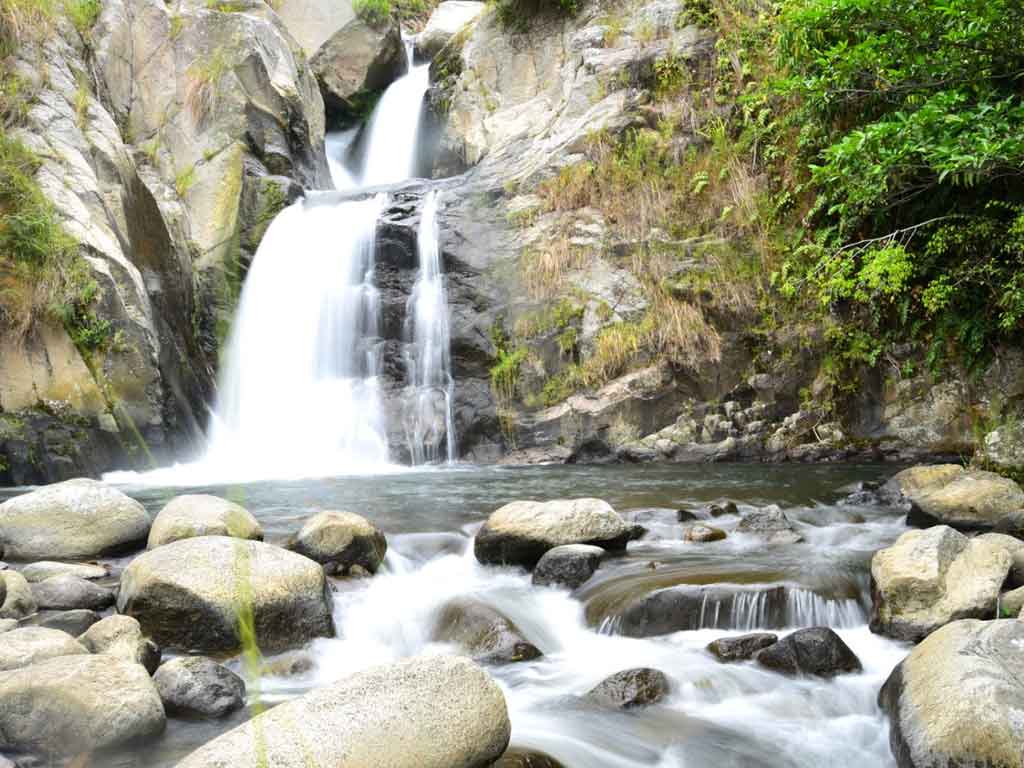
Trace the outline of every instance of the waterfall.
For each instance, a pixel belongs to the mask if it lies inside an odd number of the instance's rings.
[[[405,355],[409,381],[405,404],[404,425],[413,464],[435,462],[443,458],[449,462],[455,461],[455,435],[452,410],[454,383],[451,373],[449,319],[445,280],[442,270],[437,217],[437,193],[431,190],[424,199],[417,239],[419,263],[419,273],[407,304],[405,335],[408,342]],[[443,457],[440,453],[442,436],[445,443]]]

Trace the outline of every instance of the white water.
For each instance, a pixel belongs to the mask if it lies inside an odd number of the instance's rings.
[[[452,407],[454,391],[454,381],[451,373],[449,316],[444,275],[442,271],[437,216],[437,193],[431,190],[424,200],[417,240],[418,245],[419,273],[407,304],[405,335],[408,342],[406,349],[406,363],[409,380],[404,412],[405,431],[413,464],[432,463],[443,459],[450,463],[456,458],[455,433]]]

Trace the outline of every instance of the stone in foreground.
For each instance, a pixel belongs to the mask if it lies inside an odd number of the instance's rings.
[[[190,494],[174,498],[160,511],[154,521],[148,537],[147,547],[151,549],[179,540],[202,536],[222,536],[263,541],[263,531],[259,523],[249,512],[239,505],[219,497],[202,494]]]
[[[598,568],[601,560],[606,553],[601,547],[582,544],[571,544],[556,547],[546,552],[537,564],[533,572],[532,583],[537,586],[561,586],[571,590],[579,587],[589,579]]]
[[[85,654],[55,658],[12,672],[0,673],[0,729],[6,745],[20,749],[73,755],[157,736],[163,731],[166,722],[163,706],[147,671],[140,665],[108,657]]]
[[[143,636],[139,622],[130,616],[114,615],[101,620],[90,627],[79,639],[90,652],[97,654],[104,654],[117,657],[140,664],[152,675],[156,669],[161,657],[161,650],[153,641]]]
[[[831,678],[844,673],[860,672],[862,668],[861,662],[856,655],[834,631],[825,626],[798,630],[755,654],[754,659],[759,665],[780,673],[792,675],[800,674],[825,678]]]
[[[223,666],[206,657],[179,657],[168,661],[157,669],[153,679],[168,714],[190,717],[207,718],[220,718],[242,707],[245,700],[245,684],[241,677]]]
[[[738,636],[720,638],[712,642],[705,648],[714,655],[718,661],[726,663],[740,661],[749,660],[758,652],[778,642],[778,636],[771,633],[752,633]]]
[[[235,652],[242,647],[241,623],[245,612],[251,609],[257,646],[264,652],[275,652],[298,646],[316,637],[333,636],[334,630],[324,568],[308,558],[261,542],[214,536],[180,540],[137,556],[124,571],[117,603],[118,611],[138,619],[144,632],[164,647],[212,652]]]
[[[10,570],[0,571],[0,579],[3,583],[2,592],[3,601],[0,605],[0,619],[20,619],[35,613],[37,608],[30,585],[20,573]]]
[[[448,656],[421,656],[384,666],[371,668],[274,708],[205,745],[178,764],[176,768],[254,768],[260,764],[280,768],[306,768],[310,765],[338,768],[477,768],[491,765],[506,751],[511,729],[504,697],[496,683],[478,666],[467,659]]]
[[[503,506],[490,516],[475,538],[474,549],[477,560],[484,564],[520,565],[532,569],[548,550],[567,544],[589,544],[613,551],[622,551],[636,532],[606,501],[590,498],[546,502],[518,501]]]
[[[602,706],[618,709],[631,709],[649,706],[661,702],[669,694],[671,686],[667,676],[659,670],[648,668],[638,668],[621,671],[607,678],[586,694],[586,698]]]
[[[64,611],[75,610],[101,610],[113,605],[116,596],[113,591],[71,574],[60,574],[31,585],[33,597],[39,609]]]
[[[486,604],[469,599],[457,599],[448,604],[443,611],[432,636],[433,641],[452,643],[461,647],[476,660],[483,663],[499,664],[533,660],[542,656],[540,650],[526,640],[513,622]]]
[[[0,642],[0,672],[22,668],[34,663],[57,657],[80,654],[87,654],[88,650],[71,636],[58,630],[38,627],[26,627],[6,632]]]
[[[361,516],[353,513],[340,511],[323,511],[310,518],[285,546],[289,549],[324,565],[328,572],[347,575],[357,566],[372,574],[376,572],[383,562],[387,549],[386,537],[378,528]]]
[[[932,633],[895,668],[882,688],[878,698],[879,704],[890,718],[890,745],[899,768],[945,768],[949,766],[978,766],[984,768],[1016,767],[1022,764],[1021,746],[1024,742],[1024,669],[1024,623],[1015,619],[993,621],[964,620],[951,623]]]
[[[971,539],[947,526],[936,526],[931,528],[906,532],[890,547],[876,552],[871,563],[872,595],[871,631],[902,640],[919,641],[938,628],[959,618],[994,618],[1000,592],[1012,564],[1012,557],[999,538],[983,536]]]
[[[75,560],[128,551],[144,544],[150,528],[150,519],[143,506],[116,489],[94,480],[74,479],[41,488],[9,500],[0,505],[0,540],[4,543],[7,557],[13,560],[31,561],[49,559]]]
[[[1017,518],[1024,507],[1024,490],[1014,481],[991,472],[964,468],[958,465],[914,466],[897,474],[885,485],[885,492],[910,503],[911,507],[907,520],[910,525],[922,527],[944,524],[963,531],[992,530],[1005,520]]]

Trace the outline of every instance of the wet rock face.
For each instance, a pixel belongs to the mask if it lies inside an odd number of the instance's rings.
[[[325,574],[321,565],[300,555],[259,542],[222,537],[209,536],[173,542],[136,557],[123,573],[117,603],[118,611],[138,619],[144,632],[161,645],[182,649],[233,652],[242,648],[240,610],[251,606],[256,642],[261,650],[273,652],[300,645],[316,637],[333,636],[334,628]]]
[[[623,671],[612,675],[586,694],[586,698],[602,706],[618,709],[632,709],[645,707],[661,702],[670,692],[671,686],[667,676],[659,670],[647,668],[637,668]]]
[[[721,638],[710,643],[707,648],[720,662],[732,662],[749,660],[758,652],[778,642],[778,636],[771,633],[753,633],[745,635]]]
[[[984,536],[971,539],[947,526],[937,526],[928,529],[905,532],[891,547],[876,552],[872,560],[872,609],[870,625],[872,631],[903,640],[919,641],[943,625],[960,618],[989,618],[995,615],[999,595],[1013,564],[1013,557],[1000,537]]]
[[[895,668],[879,693],[878,702],[890,719],[890,746],[899,768],[939,768],[956,765],[989,767],[1021,765],[1020,745],[1024,740],[1024,727],[1018,714],[1024,707],[1024,659],[1019,650],[1024,643],[1024,622],[1008,619],[993,621],[966,620],[953,622],[932,633]]]
[[[549,549],[566,544],[592,544],[612,551],[624,549],[627,543],[635,534],[633,527],[626,523],[606,502],[596,499],[576,499],[545,502],[518,501],[506,505],[492,514],[476,536],[474,547],[477,560],[485,564],[512,564],[532,568]]]
[[[570,589],[576,589],[588,580],[597,569],[606,552],[600,547],[585,545],[564,545],[547,551],[534,568],[532,582],[536,586],[560,586]]]
[[[178,764],[177,768],[242,768],[263,762],[278,768],[302,768],[312,761],[317,765],[380,766],[395,768],[477,768],[493,764],[505,751],[512,731],[502,690],[482,669],[467,659],[448,656],[418,657],[364,671],[276,707],[200,748]]]
[[[443,611],[432,636],[434,641],[454,643],[462,647],[476,660],[483,663],[499,664],[533,660],[542,656],[540,650],[526,640],[514,623],[497,611],[482,603],[467,599],[452,601]]]
[[[822,627],[798,630],[755,654],[754,659],[759,665],[780,673],[794,675],[799,674],[827,678],[846,673],[858,672],[862,670],[861,662],[854,653],[832,629]]]
[[[208,658],[200,657],[181,657],[170,660],[159,667],[154,674],[153,681],[168,714],[178,716],[209,718],[219,718],[243,706],[245,699],[245,683],[239,676]]]

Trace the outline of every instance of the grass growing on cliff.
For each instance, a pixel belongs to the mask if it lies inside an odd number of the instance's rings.
[[[358,17],[372,26],[381,26],[394,19],[415,30],[421,29],[428,19],[430,14],[437,5],[440,0],[353,0],[352,8]]]

